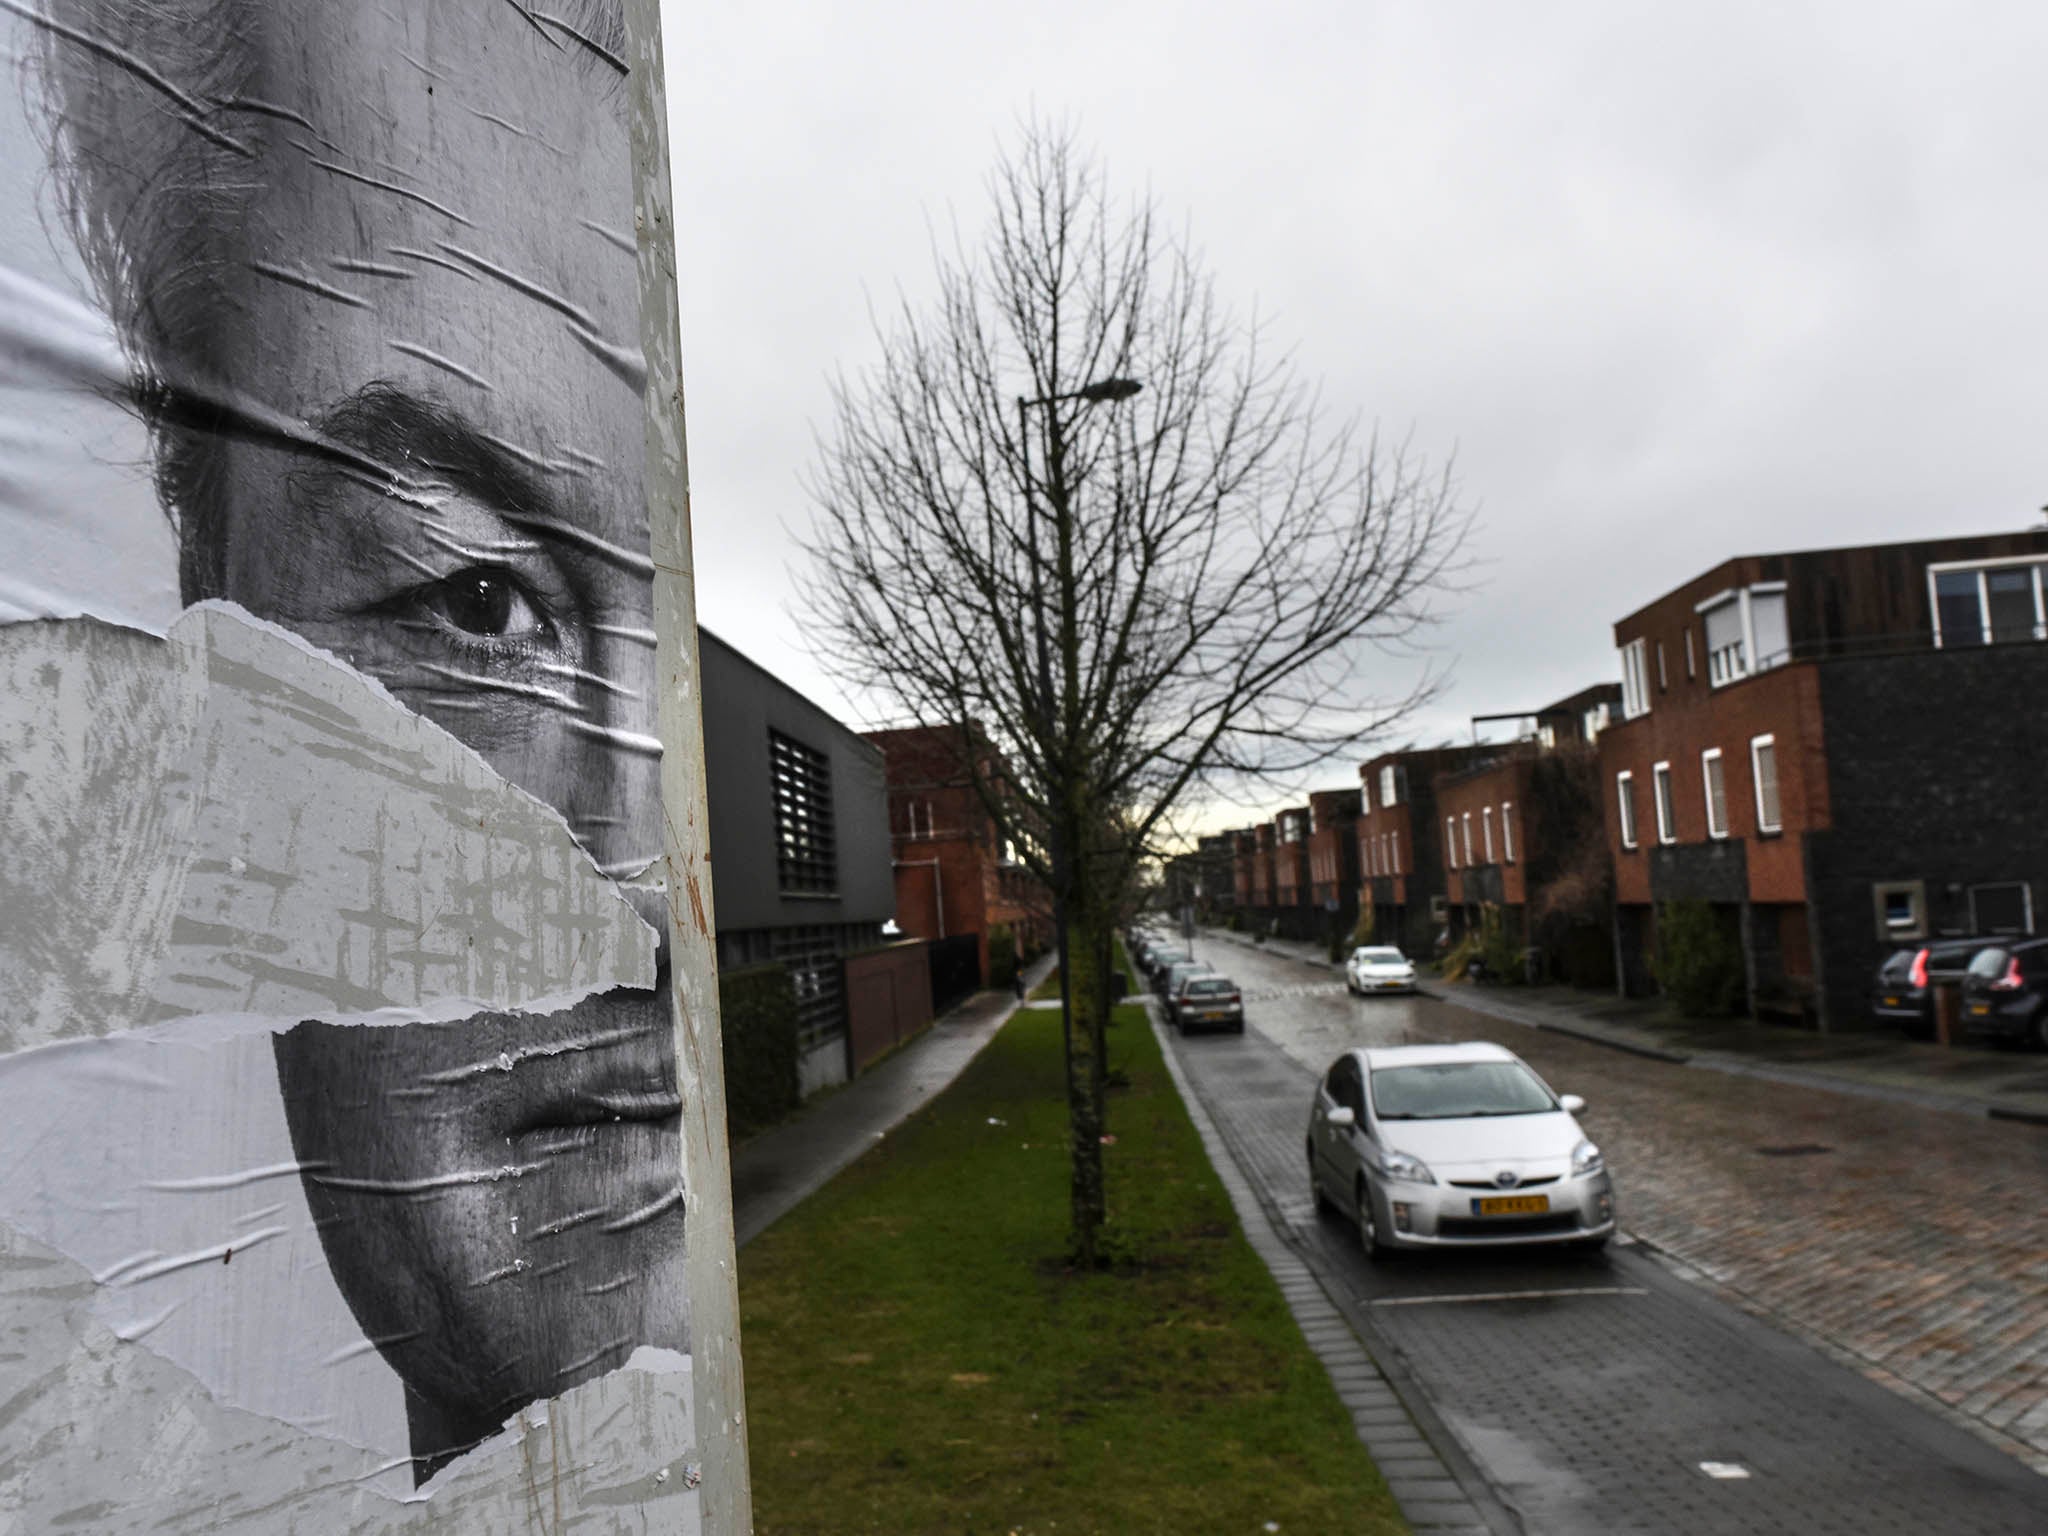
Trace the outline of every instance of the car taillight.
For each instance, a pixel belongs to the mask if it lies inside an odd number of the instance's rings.
[[[1928,984],[1928,969],[1927,964],[1930,951],[1926,948],[1922,948],[1917,953],[1912,963],[1909,975],[1910,982],[1914,988],[1924,990]]]
[[[2017,957],[2011,957],[2005,974],[1998,980],[1991,984],[1993,990],[2017,990],[2024,985]]]

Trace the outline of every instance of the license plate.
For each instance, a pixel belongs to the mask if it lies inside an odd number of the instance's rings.
[[[1974,1016],[1985,1016],[1989,1014],[1991,1007],[1987,1004],[1976,1004],[1971,1006],[1970,1013]]]
[[[1896,1007],[1900,1006],[1900,999],[1896,996],[1887,995],[1885,998],[1885,1005],[1889,1007]]]
[[[1214,1021],[1227,1019],[1229,1015],[1228,1010],[1213,1010],[1204,1012],[1201,1016],[1204,1021]]]
[[[1547,1195],[1520,1195],[1514,1196],[1475,1198],[1472,1202],[1473,1214],[1477,1216],[1494,1216],[1546,1214],[1549,1208]]]

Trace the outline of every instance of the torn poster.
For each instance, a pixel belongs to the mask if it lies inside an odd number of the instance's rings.
[[[629,1508],[663,1529],[695,1525],[680,1100],[669,976],[643,392],[622,7],[616,0],[370,7],[291,0],[0,0],[9,72],[0,133],[0,641],[0,1294],[0,1396],[37,1452],[0,1461],[0,1504],[36,1529],[83,1520],[96,1530],[546,1528]]]

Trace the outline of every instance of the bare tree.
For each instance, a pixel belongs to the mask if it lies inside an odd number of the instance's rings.
[[[805,612],[827,666],[918,720],[961,727],[964,758],[1005,834],[1053,892],[1060,945],[1071,1130],[1073,1259],[1093,1268],[1102,1220],[1103,1057],[1111,934],[1138,865],[1204,793],[1248,776],[1295,775],[1383,729],[1432,689],[1411,643],[1455,573],[1468,524],[1448,480],[1345,424],[1326,425],[1314,390],[1218,302],[1187,235],[1169,232],[1148,200],[1117,206],[1069,133],[1032,124],[988,179],[994,213],[980,245],[939,250],[937,303],[877,323],[880,361],[835,388],[835,420],[809,487],[816,504]],[[1012,782],[994,795],[971,746],[976,722],[1008,753]],[[1391,693],[1368,686],[1369,663],[1394,655],[1405,682]]]

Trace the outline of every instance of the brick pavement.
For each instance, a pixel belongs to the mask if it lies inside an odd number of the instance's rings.
[[[1489,1017],[1428,998],[1324,1005],[1319,984],[1295,983],[1270,951],[1239,966],[1241,982],[1301,999],[1253,1012],[1252,1021],[1304,1065],[1317,1070],[1347,1044],[1452,1038],[1495,1039],[1520,1053],[1557,1088],[1589,1099],[1583,1122],[1616,1169],[1623,1227],[1758,1315],[1767,1316],[1896,1390],[1935,1403],[2039,1472],[2048,1472],[2048,1135],[2038,1127],[1649,1060]]]

